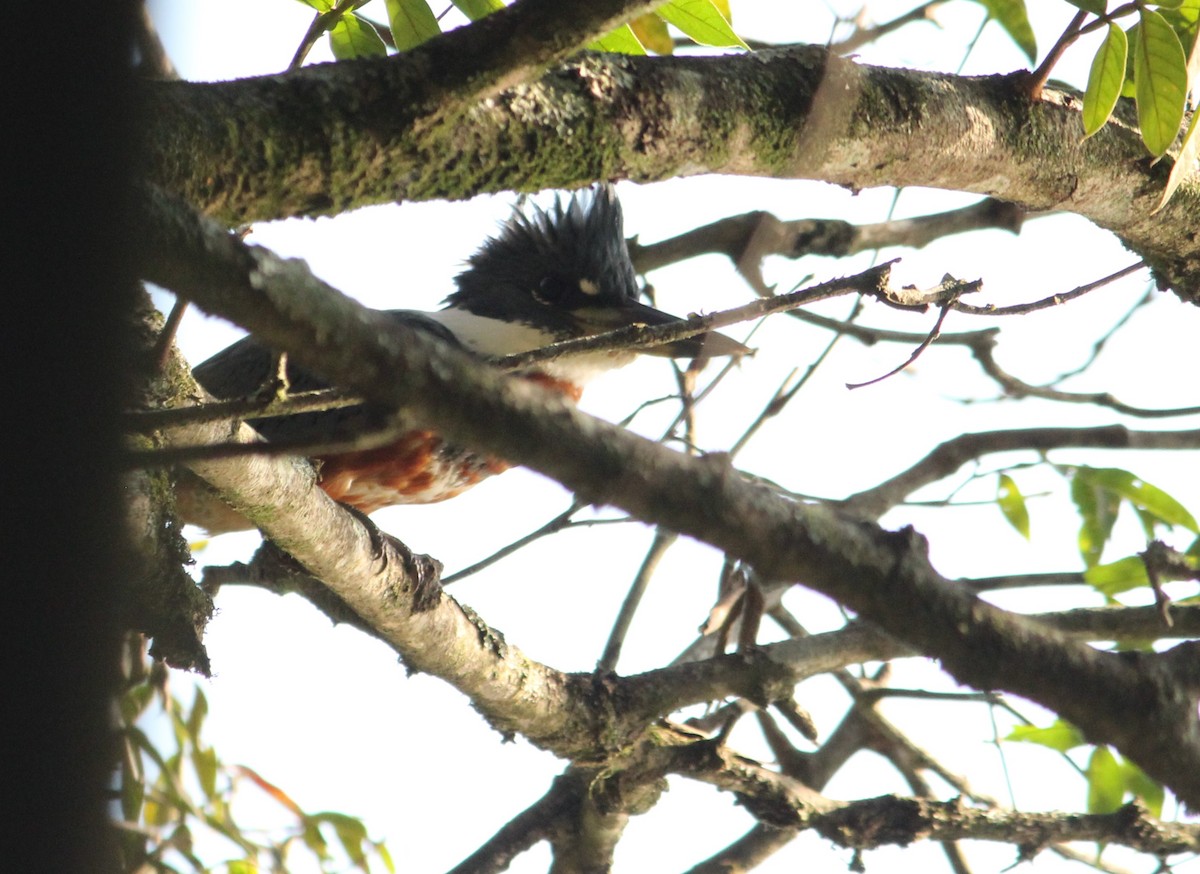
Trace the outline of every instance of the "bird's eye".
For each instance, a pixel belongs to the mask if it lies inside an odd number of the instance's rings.
[[[535,299],[544,304],[554,304],[559,302],[569,295],[573,288],[572,282],[562,275],[552,274],[542,279],[532,294]]]

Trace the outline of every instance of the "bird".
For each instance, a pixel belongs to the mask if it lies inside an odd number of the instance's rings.
[[[626,243],[622,208],[612,184],[606,183],[566,198],[558,196],[549,207],[518,209],[467,261],[441,311],[386,310],[387,316],[414,329],[424,331],[484,360],[535,349],[561,340],[589,336],[629,325],[659,325],[680,322],[679,318],[641,302],[636,273]],[[508,462],[446,441],[434,429],[413,427],[385,446],[319,454],[313,460],[320,487],[332,498],[365,515],[390,505],[434,503],[455,497],[482,480],[509,468]],[[598,375],[630,363],[639,353],[680,358],[741,356],[749,350],[740,343],[715,331],[640,350],[593,351],[543,362],[513,375],[539,384],[575,404],[586,385]],[[249,424],[266,440],[327,445],[394,424],[386,408],[361,404],[334,410],[250,419]],[[271,382],[279,355],[249,335],[193,368],[196,381],[219,400],[246,399]],[[224,503],[198,478],[184,472],[176,491],[179,518],[214,534],[253,528],[251,522]],[[290,390],[301,391],[333,387],[318,375],[287,363],[286,376]]]

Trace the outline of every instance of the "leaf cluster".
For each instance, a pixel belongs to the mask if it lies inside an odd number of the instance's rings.
[[[1161,817],[1165,796],[1163,788],[1148,776],[1134,763],[1124,758],[1107,746],[1091,746],[1077,727],[1060,719],[1048,726],[1017,726],[1004,740],[1036,744],[1058,752],[1085,777],[1087,784],[1087,813],[1099,814],[1115,812],[1130,798],[1139,801],[1156,817]],[[1084,747],[1092,749],[1086,764],[1081,769],[1066,753]]]
[[[299,0],[318,12],[319,29],[327,33],[332,54],[339,60],[384,56],[390,48],[403,52],[441,34],[444,26],[426,0],[384,0],[388,24],[386,28],[361,15],[360,11],[370,0],[339,2],[332,0]],[[593,50],[635,55],[672,53],[675,47],[667,26],[672,26],[697,45],[748,48],[731,27],[728,0],[671,0],[652,13],[620,26],[587,46]],[[503,0],[453,0],[453,6],[469,21],[477,21],[506,6]]]
[[[207,698],[197,685],[190,707],[169,691],[165,666],[158,663],[146,671],[132,642],[129,649],[138,663],[118,704],[119,732],[123,749],[117,783],[121,820],[119,832],[125,870],[179,874],[214,870],[213,858],[225,858],[220,864],[230,874],[256,874],[261,871],[286,871],[298,854],[307,855],[322,872],[349,870],[395,872],[395,866],[384,842],[371,839],[361,819],[336,811],[307,813],[282,789],[246,766],[227,764],[203,737],[209,710]],[[240,813],[239,788],[250,785],[279,808],[291,823],[265,832],[246,825]],[[157,736],[165,726],[169,731],[168,739]]]

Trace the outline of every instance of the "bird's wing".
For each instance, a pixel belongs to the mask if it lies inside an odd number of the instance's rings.
[[[193,368],[193,375],[204,388],[219,400],[233,400],[252,396],[274,376],[276,353],[249,335]],[[382,426],[388,421],[388,411],[380,407],[362,404],[325,411],[248,420],[262,436],[271,441],[284,440],[302,442],[335,441]],[[408,310],[392,310],[385,314],[407,326],[461,346],[452,332],[425,313]],[[331,387],[331,383],[288,360],[287,376],[291,392],[311,391]]]

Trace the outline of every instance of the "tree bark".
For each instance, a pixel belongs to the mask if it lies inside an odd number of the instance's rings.
[[[1185,182],[1165,209],[1153,214],[1169,171],[1168,160],[1152,166],[1126,105],[1099,134],[1082,140],[1079,96],[1047,88],[1038,102],[1027,98],[1018,75],[969,77],[861,65],[809,46],[716,57],[627,57],[584,53],[532,81],[489,92],[463,68],[471,59],[457,56],[442,89],[429,77],[431,59],[457,31],[403,55],[382,60],[312,66],[287,74],[223,83],[147,83],[143,90],[149,177],[229,224],[302,215],[323,215],[390,201],[469,197],[484,191],[575,188],[597,178],[627,178],[643,182],[707,173],[823,180],[855,189],[884,185],[932,187],[990,195],[1034,210],[1071,211],[1113,231],[1186,301],[1200,302],[1200,213],[1193,183]],[[429,102],[434,91],[444,102],[440,111]]]
[[[1190,805],[1200,803],[1200,729],[1195,718],[1194,642],[1164,653],[1120,655],[1096,651],[1052,629],[981,602],[969,589],[942,578],[929,563],[923,539],[909,528],[895,533],[825,507],[804,504],[744,479],[722,459],[688,457],[586,415],[523,382],[485,368],[455,348],[386,321],[313,279],[301,266],[240,243],[209,222],[198,221],[158,199],[145,198],[142,228],[144,274],[253,331],[265,342],[371,400],[409,410],[450,438],[530,467],[556,479],[590,503],[616,505],[647,522],[703,540],[750,564],[766,581],[798,581],[837,600],[900,641],[937,658],[960,681],[980,689],[1012,691],[1047,706],[1079,726],[1093,743],[1112,743]],[[412,608],[396,610],[399,592],[391,581],[370,581],[367,588],[340,578],[338,552],[285,536],[284,546],[330,586],[360,617],[405,632]],[[575,702],[560,678],[546,675],[535,684],[566,703]],[[787,678],[771,672],[758,694],[741,694],[768,704]],[[456,640],[470,635],[470,620],[445,611]],[[296,529],[287,519],[263,519],[269,537],[277,521],[282,534]],[[527,699],[533,713],[546,706],[540,693]],[[522,668],[511,672],[518,686]]]

